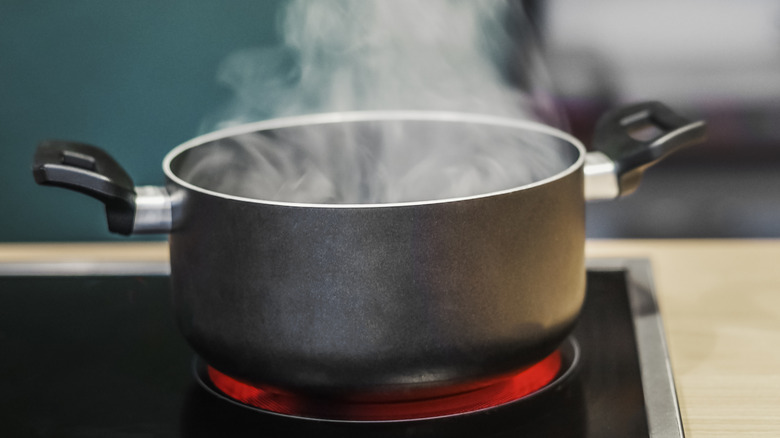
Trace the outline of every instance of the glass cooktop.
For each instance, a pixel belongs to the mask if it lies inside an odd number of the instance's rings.
[[[579,348],[579,362],[568,380],[529,398],[482,412],[442,419],[374,424],[337,423],[287,418],[260,412],[228,402],[198,384],[193,372],[194,355],[176,329],[171,307],[166,264],[151,263],[129,264],[0,264],[0,436],[29,437],[267,437],[296,436],[319,437],[461,437],[682,437],[683,431],[662,328],[654,294],[650,266],[645,260],[589,260],[587,296],[583,313],[573,336]]]

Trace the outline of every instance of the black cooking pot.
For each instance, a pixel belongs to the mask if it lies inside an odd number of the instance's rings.
[[[687,121],[658,103],[644,103],[608,113],[599,123],[592,153],[568,134],[537,123],[473,114],[407,111],[340,113],[278,119],[240,126],[202,136],[173,149],[164,159],[165,187],[134,187],[131,178],[102,150],[79,143],[47,141],[37,148],[33,173],[38,184],[60,186],[85,193],[105,202],[110,230],[120,233],[169,232],[173,301],[180,329],[195,351],[212,367],[235,378],[287,391],[334,396],[403,396],[411,390],[458,390],[525,367],[551,353],[573,328],[585,296],[584,199],[614,198],[634,190],[644,169],[678,148],[702,140],[705,123]],[[531,158],[543,148],[555,150],[562,160],[549,170],[525,169],[531,179],[519,186],[451,198],[363,204],[270,200],[221,183],[228,174],[249,181],[255,172],[237,143],[292,138],[301,131],[321,139],[338,139],[346,127],[369,139],[377,129],[401,132],[409,139],[443,129],[455,138],[469,138],[468,127],[515,139]],[[658,133],[651,139],[637,140],[631,132],[649,126]]]

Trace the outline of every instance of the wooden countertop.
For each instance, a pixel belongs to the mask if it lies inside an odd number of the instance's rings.
[[[674,372],[686,435],[690,437],[780,437],[780,240],[594,240],[587,243],[587,257],[638,257],[651,259]],[[0,263],[25,262],[138,261],[165,261],[168,257],[165,242],[149,243],[45,244],[0,244]]]

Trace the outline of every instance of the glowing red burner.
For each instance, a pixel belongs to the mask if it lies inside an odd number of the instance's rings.
[[[385,401],[367,402],[327,399],[313,399],[295,394],[266,390],[234,379],[208,366],[208,374],[214,385],[226,395],[242,403],[268,411],[291,416],[338,420],[365,421],[387,421],[429,418],[453,415],[476,411],[501,405],[520,399],[544,387],[555,379],[561,368],[562,360],[560,352],[556,351],[545,359],[515,374],[488,382],[476,389],[436,398],[426,398],[389,402]]]

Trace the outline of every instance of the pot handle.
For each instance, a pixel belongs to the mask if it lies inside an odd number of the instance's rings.
[[[170,231],[172,227],[172,211],[170,197],[164,187],[147,186],[136,187],[128,173],[108,153],[97,147],[88,144],[58,140],[49,140],[39,143],[35,153],[33,167],[33,176],[37,184],[65,188],[85,194],[101,201],[105,205],[108,227],[111,232],[126,235],[137,233],[157,233]]]
[[[691,121],[675,113],[661,102],[644,102],[608,112],[597,122],[593,143],[594,151],[587,154],[586,158],[585,173],[586,177],[585,186],[586,199],[611,199],[630,194],[637,189],[643,173],[648,168],[679,149],[700,143],[706,139],[706,125],[704,121]]]

